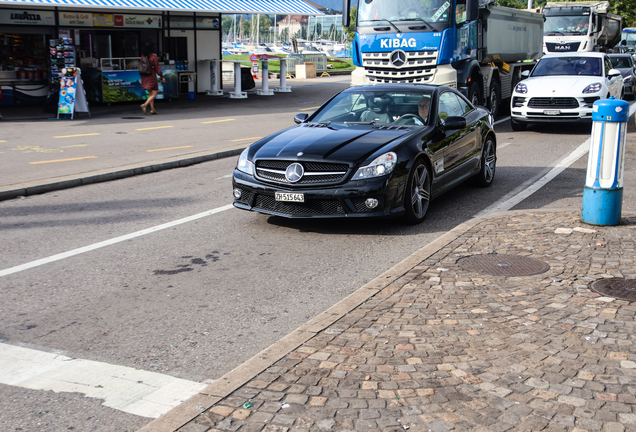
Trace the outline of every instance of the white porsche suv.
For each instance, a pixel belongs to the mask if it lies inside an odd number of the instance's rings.
[[[605,53],[589,52],[575,52],[573,53],[550,53],[541,58],[527,77],[515,86],[511,99],[511,125],[513,130],[524,130],[529,123],[564,122],[591,122],[594,101],[611,97],[624,98],[624,84],[620,71],[612,68],[612,63]]]

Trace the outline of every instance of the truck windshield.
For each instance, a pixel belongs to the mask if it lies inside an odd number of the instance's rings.
[[[627,32],[623,31],[622,38],[622,39],[626,41],[626,44],[629,48],[629,46],[634,47],[636,44],[636,29],[632,32]]]
[[[402,21],[424,21],[428,23],[449,22],[451,11],[451,0],[360,0],[358,8],[358,25],[362,26],[369,25],[378,25],[378,21],[387,21],[391,22]]]
[[[532,77],[543,76],[564,76],[579,75],[602,76],[601,59],[590,57],[555,57],[549,58],[543,57],[538,63],[531,74]]]
[[[544,26],[544,35],[563,35],[567,34],[572,35],[587,35],[589,30],[589,15],[579,16],[569,16],[547,15]]]

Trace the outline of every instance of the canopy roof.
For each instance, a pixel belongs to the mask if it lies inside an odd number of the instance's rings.
[[[163,11],[178,12],[208,12],[232,14],[248,13],[277,14],[319,15],[323,14],[302,0],[0,0],[0,7],[6,6],[35,8],[56,6],[68,9],[109,9],[121,11],[126,10],[133,10],[138,13]]]

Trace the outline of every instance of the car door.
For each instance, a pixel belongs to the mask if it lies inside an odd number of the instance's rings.
[[[446,118],[452,116],[457,116],[466,118],[467,124],[465,128],[457,130],[448,130],[444,132],[444,139],[447,140],[447,145],[444,150],[444,167],[447,173],[447,181],[453,181],[459,179],[475,168],[476,164],[471,155],[474,155],[478,145],[477,141],[478,133],[476,123],[470,119],[470,113],[475,110],[468,103],[451,91],[446,91],[440,95],[438,107],[438,121],[440,125],[443,124]]]
[[[609,77],[609,71],[613,68],[609,57],[604,56],[604,64],[605,76],[607,80],[610,94],[610,96],[614,96],[617,99],[619,99],[621,95],[621,89],[622,75],[615,76],[613,77]]]

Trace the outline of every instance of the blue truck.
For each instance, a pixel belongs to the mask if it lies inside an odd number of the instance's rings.
[[[353,61],[357,68],[352,74],[352,85],[391,83],[415,83],[447,85],[458,89],[475,104],[487,106],[495,115],[502,101],[510,98],[515,85],[521,80],[521,71],[532,68],[535,60],[542,57],[544,14],[494,5],[494,0],[358,0],[355,38],[353,42]],[[343,0],[343,25],[350,26],[350,0]]]

